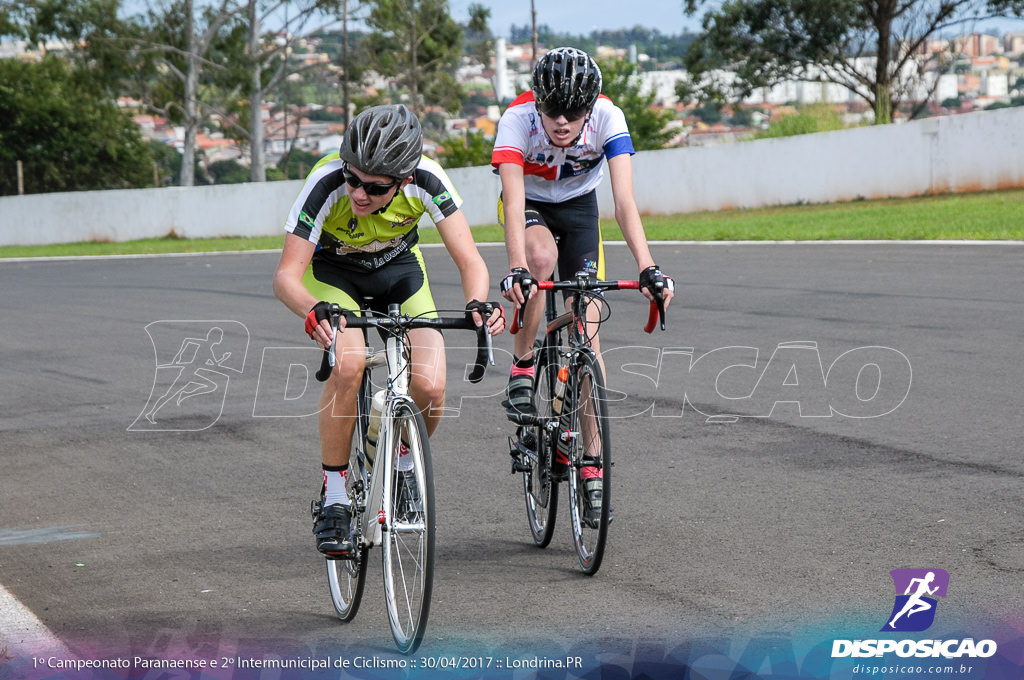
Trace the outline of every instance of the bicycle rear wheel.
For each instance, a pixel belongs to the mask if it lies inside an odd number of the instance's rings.
[[[601,368],[592,352],[580,352],[571,380],[573,414],[571,420],[571,431],[575,433],[570,450],[569,494],[570,498],[570,518],[575,548],[581,569],[588,575],[596,573],[600,566],[604,553],[611,510],[611,450],[605,384]],[[600,505],[592,504],[587,492],[587,478],[598,473],[602,476]]]
[[[410,451],[401,459],[412,461],[412,468],[408,473],[390,469],[392,492],[387,515],[389,520],[383,545],[384,588],[390,627],[399,651],[410,654],[419,647],[426,627],[430,605],[434,567],[435,533],[433,478],[428,439],[422,415],[406,403],[400,403],[396,411],[391,442],[395,449],[392,460],[399,461],[399,447],[403,441]],[[378,461],[385,460],[378,452]]]
[[[355,556],[351,559],[339,560],[327,560],[327,572],[332,600],[338,618],[345,622],[351,621],[355,616],[359,607],[366,578],[368,554],[368,549],[357,549]]]
[[[521,426],[519,430],[520,444],[535,455],[528,455],[526,462],[530,469],[523,473],[524,496],[529,527],[536,545],[543,548],[549,545],[555,525],[558,496],[558,485],[552,477],[551,457],[554,453],[554,443],[550,433],[542,426]],[[558,364],[549,360],[551,352],[542,348],[538,353],[535,383],[535,400],[539,417],[544,419],[553,417],[553,401]]]

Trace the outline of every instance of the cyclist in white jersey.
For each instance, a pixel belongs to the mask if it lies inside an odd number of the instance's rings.
[[[522,330],[515,336],[513,363],[506,392],[506,410],[535,414],[533,380],[535,372],[533,346],[543,314],[544,296],[524,297],[537,289],[533,280],[553,278],[557,263],[559,278],[568,280],[578,271],[592,268],[597,279],[605,278],[596,190],[608,165],[615,206],[615,218],[640,270],[641,292],[651,300],[656,284],[662,284],[665,307],[673,296],[674,280],[663,274],[651,255],[633,193],[631,154],[635,153],[623,112],[601,93],[601,70],[588,54],[575,48],[563,47],[551,50],[538,61],[533,72],[532,91],[524,93],[512,102],[499,121],[492,158],[502,183],[497,216],[504,229],[510,272],[502,281],[502,294],[519,308]],[[601,494],[600,479],[588,484],[589,493]],[[596,321],[601,309],[591,304],[587,316]],[[600,361],[600,350],[596,335],[591,343]]]

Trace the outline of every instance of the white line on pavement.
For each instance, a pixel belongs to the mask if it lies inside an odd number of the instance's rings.
[[[0,584],[0,651],[6,650],[8,656],[16,658],[25,655],[36,655],[44,651],[48,656],[58,656],[64,658],[72,658],[71,652],[44,624]]]

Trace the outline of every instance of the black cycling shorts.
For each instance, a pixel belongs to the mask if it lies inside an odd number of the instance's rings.
[[[355,267],[347,267],[339,259],[316,253],[303,278],[303,282],[308,291],[319,300],[336,303],[343,308],[358,314],[367,298],[372,298],[371,307],[375,313],[386,314],[390,303],[400,304],[402,312],[414,316],[422,315],[428,318],[437,318],[436,309],[430,290],[423,258],[418,246],[414,246],[378,269],[371,271]]]
[[[555,238],[558,245],[558,280],[571,280],[576,273],[585,269],[595,269],[599,280],[604,280],[605,275],[602,238],[599,223],[599,212],[596,192],[592,191],[561,203],[549,203],[527,199],[525,208],[526,228],[545,226]],[[498,215],[504,217],[503,205],[499,196]],[[535,276],[548,276],[547,272],[535,272]]]

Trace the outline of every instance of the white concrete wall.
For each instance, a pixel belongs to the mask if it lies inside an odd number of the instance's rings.
[[[907,123],[709,147],[641,152],[634,157],[634,185],[642,214],[666,214],[735,208],[909,196],[931,193],[966,192],[1024,187],[1024,106]],[[91,240],[116,241],[165,236],[172,231],[183,238],[282,235],[283,223],[302,181],[220,186],[67,193],[0,197],[0,245],[35,245]],[[464,201],[463,208],[471,225],[495,224],[499,180],[489,167],[453,169],[449,173]],[[598,193],[603,217],[612,217],[614,208],[607,178]]]

